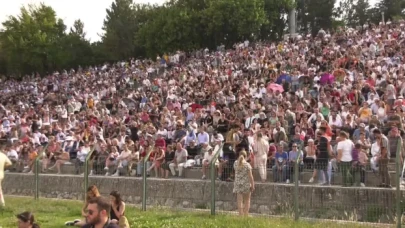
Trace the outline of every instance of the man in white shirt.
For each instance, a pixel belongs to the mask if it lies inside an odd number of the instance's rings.
[[[177,143],[177,147],[175,153],[175,157],[173,161],[173,163],[170,163],[169,168],[173,176],[177,176],[176,175],[175,169],[177,168],[179,172],[178,176],[181,177],[182,177],[182,173],[184,168],[184,166],[186,163],[188,154],[186,149],[184,149],[181,143]]]
[[[4,207],[5,206],[4,195],[3,197],[2,187],[1,183],[4,178],[4,169],[7,167],[12,165],[12,163],[8,157],[2,152],[0,152],[0,207]]]
[[[91,149],[88,143],[85,144],[85,145],[81,147],[77,153],[77,156],[75,162],[75,168],[76,174],[79,174],[80,168],[81,166],[82,168],[84,164],[87,156]]]
[[[340,164],[340,170],[342,171],[343,185],[344,187],[349,186],[348,173],[351,167],[352,162],[353,158],[352,157],[352,153],[354,146],[353,142],[349,139],[348,140],[348,135],[345,131],[341,131],[339,135],[339,136],[341,140],[337,145],[338,159],[337,159]]]
[[[203,161],[202,162],[202,172],[203,174],[202,179],[206,179],[206,173],[207,169],[209,169],[210,164],[212,160],[215,155],[215,153],[213,153],[214,148],[209,148],[207,152],[205,152]],[[218,160],[215,161],[215,166],[218,167]]]

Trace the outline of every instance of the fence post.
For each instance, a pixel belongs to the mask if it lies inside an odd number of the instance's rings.
[[[84,197],[84,201],[86,201],[87,190],[89,186],[88,180],[89,172],[88,168],[89,168],[88,166],[89,160],[91,157],[95,149],[95,147],[93,147],[87,155],[85,160],[84,169],[84,194],[85,192]]]
[[[44,148],[38,155],[35,160],[34,166],[35,170],[34,169],[35,175],[35,197],[34,195],[35,200],[38,200],[39,198],[39,162],[40,160],[43,156],[43,154],[46,150],[48,146],[48,143]]]
[[[299,204],[298,200],[299,200],[298,196],[299,188],[299,165],[302,151],[301,148],[301,144],[298,149],[298,152],[297,157],[294,163],[294,200],[293,198],[294,204],[294,220],[297,221],[298,221],[299,217]]]
[[[402,138],[400,135],[399,137],[396,154],[396,173],[395,177],[396,181],[396,210],[397,224],[397,228],[400,228],[401,226],[401,219],[402,215],[401,208],[401,204],[402,200],[400,187],[401,183],[402,170],[401,167],[401,161],[400,156],[402,156]]]
[[[216,184],[215,180],[216,162],[224,144],[223,142],[222,144],[218,146],[218,150],[215,152],[213,157],[210,163],[210,170],[211,188],[211,207],[210,205],[211,211],[211,215],[215,215],[216,213],[216,205],[215,207],[216,199]]]
[[[146,171],[147,171],[146,165],[151,153],[154,148],[154,143],[151,147],[151,149],[147,152],[146,156],[145,156],[143,161],[140,161],[143,163],[142,180],[143,178],[142,185],[142,190],[143,188],[142,195],[142,211],[146,211],[146,201],[147,193],[146,195],[147,185],[147,175]]]

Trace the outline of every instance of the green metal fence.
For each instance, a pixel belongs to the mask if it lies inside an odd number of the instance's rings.
[[[295,220],[306,218],[345,220],[364,222],[396,224],[396,227],[401,227],[401,217],[405,207],[404,198],[404,191],[401,187],[402,162],[401,157],[403,144],[402,140],[398,140],[395,162],[390,164],[395,164],[395,171],[392,171],[394,188],[371,188],[331,186],[319,186],[303,183],[300,169],[301,161],[298,155],[293,165],[294,169],[292,183],[274,183],[270,182],[260,183],[259,179],[255,178],[256,190],[252,195],[252,206],[250,212],[264,216],[280,216],[289,217]],[[213,157],[209,164],[209,177],[208,181],[192,179],[185,177],[172,178],[168,180],[159,178],[148,178],[147,163],[154,147],[148,151],[145,158],[139,162],[143,167],[142,179],[135,179],[135,177],[127,177],[123,179],[134,178],[134,183],[142,184],[142,193],[138,192],[132,195],[140,198],[139,202],[143,211],[147,211],[147,205],[156,206],[156,204],[172,209],[177,208],[190,209],[199,209],[213,215],[223,212],[235,212],[236,198],[232,193],[233,183],[217,180],[218,175],[216,162],[222,152],[224,144],[220,144],[213,151]],[[47,148],[46,146],[35,161],[35,199],[38,199],[40,186],[39,163],[43,153]],[[85,191],[89,184],[89,162],[94,149],[86,156],[84,175],[75,178],[83,178],[83,186]],[[175,191],[184,191],[184,194],[174,195],[166,192],[170,190]],[[197,167],[190,171],[186,167],[185,172],[196,172]],[[368,178],[380,178],[376,174]],[[120,189],[116,186],[108,186],[109,189],[114,188]],[[338,176],[340,169],[332,175]],[[98,184],[92,178],[92,184]],[[195,190],[196,185],[200,186]],[[256,174],[258,170],[253,170]],[[100,180],[105,178],[95,178]],[[101,183],[109,183],[104,181]],[[110,183],[118,183],[113,181]]]
[[[87,155],[85,160],[84,167],[84,195],[83,200],[86,201],[86,198],[87,190],[89,186],[89,179],[88,181],[89,173],[89,161],[92,156],[95,149],[95,147],[93,147]]]
[[[43,157],[43,155],[47,149],[49,144],[48,143],[38,155],[36,159],[35,160],[34,168],[35,174],[34,172],[35,178],[35,195],[34,197],[37,201],[39,198],[39,169],[40,171],[39,164],[40,161]]]

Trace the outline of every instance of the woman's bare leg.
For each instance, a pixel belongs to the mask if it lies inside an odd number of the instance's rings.
[[[250,192],[248,193],[244,193],[243,196],[243,207],[244,205],[243,210],[244,216],[248,216],[250,208],[250,202],[251,194]]]
[[[243,194],[239,193],[237,195],[237,204],[239,215],[242,216],[244,215],[243,198]]]

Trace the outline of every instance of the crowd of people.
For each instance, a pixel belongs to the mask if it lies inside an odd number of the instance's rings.
[[[3,151],[13,163],[10,170],[17,170],[21,166],[23,172],[33,172],[34,161],[39,155],[42,162],[42,172],[56,171],[60,174],[65,163],[74,163],[78,174],[82,172],[80,168],[90,152],[90,175],[142,175],[144,158],[151,152],[146,168],[147,172],[161,178],[182,177],[187,167],[202,166],[202,179],[206,179],[206,172],[218,146],[222,148],[217,163],[219,180],[233,181],[235,175],[234,164],[242,150],[247,153],[247,161],[258,171],[261,182],[266,182],[268,170],[272,170],[274,182],[291,182],[295,161],[299,161],[299,173],[306,169],[314,172],[309,182],[315,182],[318,175],[320,184],[330,185],[332,173],[341,172],[343,186],[352,186],[356,172],[360,174],[360,184],[365,187],[365,178],[379,178],[382,187],[390,187],[389,164],[392,159],[404,154],[396,148],[402,139],[405,104],[405,65],[404,52],[405,23],[400,21],[376,25],[368,24],[358,28],[339,28],[333,32],[321,30],[316,36],[301,35],[278,42],[242,42],[229,49],[221,47],[214,51],[208,49],[186,53],[180,51],[170,56],[164,55],[155,60],[134,60],[53,73],[43,77],[33,75],[18,81],[10,79],[1,81],[0,100],[0,138],[3,142]],[[368,169],[379,175],[368,175]]]

